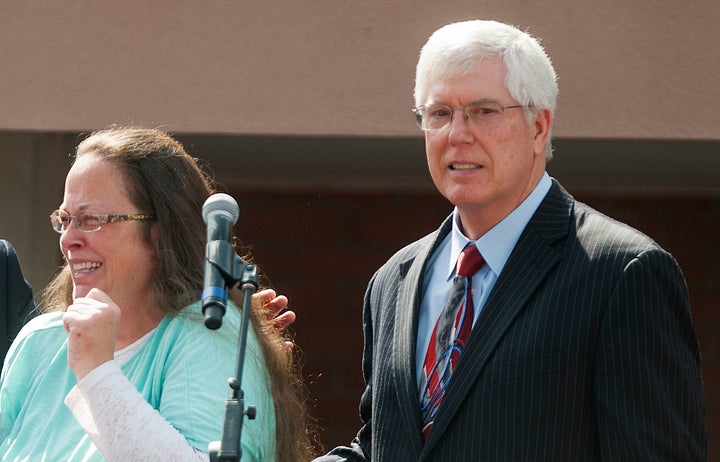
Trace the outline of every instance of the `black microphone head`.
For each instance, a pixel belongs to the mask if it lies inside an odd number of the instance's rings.
[[[223,213],[231,217],[233,224],[237,222],[240,213],[238,205],[233,197],[224,193],[217,193],[210,196],[205,202],[202,208],[202,215],[205,223],[208,223],[209,216],[215,213]]]

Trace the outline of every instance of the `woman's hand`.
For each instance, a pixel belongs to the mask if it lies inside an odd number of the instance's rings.
[[[98,366],[114,358],[114,353],[119,331],[121,313],[120,309],[107,294],[98,289],[94,288],[88,292],[87,296],[75,299],[63,316],[63,325],[68,334],[68,360],[69,366],[75,373],[78,381],[82,380],[88,373]]]

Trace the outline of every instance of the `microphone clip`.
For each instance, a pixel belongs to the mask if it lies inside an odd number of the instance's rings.
[[[232,245],[227,240],[217,240],[206,243],[206,261],[212,265],[220,274],[224,281],[224,288],[213,285],[206,287],[201,294],[202,306],[202,311],[205,316],[205,325],[210,329],[215,330],[221,326],[227,301],[227,290],[239,283],[240,289],[244,291],[249,290],[253,293],[258,289],[257,267],[253,264],[245,262],[241,257],[237,255]]]

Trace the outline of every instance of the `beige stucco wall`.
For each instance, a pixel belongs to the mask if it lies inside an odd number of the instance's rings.
[[[118,122],[162,127],[177,134],[235,134],[231,146],[190,146],[193,155],[224,157],[220,166],[237,181],[276,184],[300,181],[309,186],[334,184],[359,189],[372,185],[386,188],[426,180],[421,146],[400,156],[395,145],[381,146],[382,141],[421,136],[411,117],[414,68],[419,49],[431,32],[444,23],[476,17],[491,18],[513,23],[541,38],[558,71],[561,91],[555,129],[556,138],[575,140],[709,141],[708,148],[693,157],[683,147],[641,154],[633,147],[609,157],[591,150],[556,157],[555,165],[586,186],[637,185],[636,171],[652,177],[642,188],[649,191],[660,181],[694,191],[719,191],[720,162],[711,151],[720,139],[720,84],[720,4],[715,0],[684,2],[665,0],[590,0],[549,2],[458,0],[433,1],[387,0],[348,1],[328,0],[250,2],[237,0],[217,1],[124,0],[0,1],[0,237],[10,239],[18,250],[26,273],[35,287],[42,287],[58,262],[57,238],[47,226],[47,215],[62,199],[62,183],[77,134]],[[377,143],[357,152],[335,144],[320,154],[312,145],[301,151],[283,136],[367,137]],[[244,135],[280,135],[278,144],[258,150]]]
[[[327,135],[418,136],[409,114],[415,62],[419,48],[434,29],[447,22],[478,17],[492,18],[513,23],[539,36],[554,61],[560,77],[561,95],[555,135],[569,138],[720,139],[720,91],[716,76],[720,74],[720,6],[716,0],[681,2],[674,0],[590,0],[549,2],[454,0],[423,2],[411,0],[370,0],[359,2],[331,0],[253,2],[233,0],[196,2],[125,0],[121,2],[80,0],[72,1],[2,2],[0,29],[0,130],[87,130],[116,122],[163,126],[175,132]]]

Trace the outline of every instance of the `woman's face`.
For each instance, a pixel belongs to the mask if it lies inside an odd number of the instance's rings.
[[[139,308],[150,299],[150,291],[154,270],[151,250],[142,238],[142,223],[135,221],[122,221],[102,224],[100,231],[87,232],[77,229],[74,217],[65,231],[61,234],[60,241],[61,250],[70,268],[74,285],[72,298],[85,297],[91,288],[98,288],[105,292],[122,308],[129,305],[133,308]],[[74,216],[81,212],[91,212],[95,214],[135,214],[149,211],[137,210],[126,194],[123,176],[115,165],[92,154],[87,154],[76,159],[66,178],[63,203],[59,208]]]

